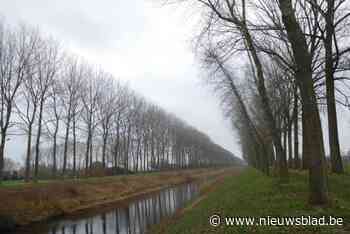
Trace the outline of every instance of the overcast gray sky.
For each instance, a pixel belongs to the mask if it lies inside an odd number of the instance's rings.
[[[165,7],[150,0],[73,0],[37,0],[33,1],[21,0],[0,0],[1,4],[0,14],[4,17],[7,24],[16,24],[22,22],[38,27],[43,33],[51,35],[61,42],[64,48],[86,58],[92,63],[99,65],[120,79],[128,81],[131,87],[149,99],[207,134],[217,143],[240,156],[240,149],[228,121],[223,119],[218,101],[213,95],[209,88],[204,85],[200,78],[199,66],[194,57],[190,43],[196,23],[192,16],[193,11],[186,10],[181,6],[174,5]],[[349,118],[349,111],[340,108],[338,113],[341,149],[345,152],[350,149]],[[19,147],[12,142],[7,150],[11,154],[18,154]],[[327,143],[326,119],[323,115],[323,124],[325,140]],[[326,143],[326,152],[328,148]]]
[[[33,1],[19,0],[0,0],[1,4],[0,14],[4,17],[7,24],[17,24],[22,22],[39,28],[42,33],[52,36],[62,43],[63,47],[86,58],[90,62],[101,66],[118,78],[129,82],[132,88],[150,100],[176,115],[207,134],[217,143],[239,156],[240,151],[228,121],[223,118],[218,102],[209,88],[205,86],[200,78],[199,66],[196,62],[192,52],[190,43],[195,27],[195,21],[190,17],[192,13],[180,6],[163,7],[154,1],[134,0],[73,0],[37,0]],[[8,153],[13,157],[19,157],[20,151],[19,143],[12,141],[8,146]]]

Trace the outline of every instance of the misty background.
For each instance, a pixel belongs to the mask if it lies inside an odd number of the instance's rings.
[[[88,0],[70,1],[66,0],[56,1],[47,1],[43,0],[31,1],[16,0],[8,1],[2,0],[0,14],[7,24],[15,25],[21,22],[39,28],[42,34],[54,37],[61,43],[63,48],[85,58],[91,63],[99,65],[106,71],[111,73],[116,77],[129,83],[130,87],[147,98],[210,136],[214,141],[241,158],[240,147],[234,134],[229,120],[223,118],[218,99],[214,96],[210,87],[206,86],[202,78],[203,74],[194,54],[191,41],[198,24],[192,17],[195,11],[185,9],[178,5],[163,6],[155,1],[132,0],[126,1],[106,0],[96,1]],[[340,145],[342,152],[347,152],[350,148],[348,130],[350,126],[348,110],[338,106],[339,130]],[[12,158],[21,159],[24,153],[25,139],[16,138],[9,141],[7,147],[7,155]],[[326,116],[322,115],[325,142],[328,142]],[[328,154],[328,144],[326,144],[326,154]],[[239,69],[239,61],[236,68]]]

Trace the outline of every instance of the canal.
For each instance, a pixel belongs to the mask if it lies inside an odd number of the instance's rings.
[[[162,190],[156,193],[153,193],[129,202],[118,205],[115,207],[107,210],[102,208],[100,212],[89,215],[85,215],[70,217],[64,217],[44,223],[37,224],[17,230],[14,234],[141,234],[146,233],[150,226],[159,223],[166,218],[172,217],[180,209],[190,202],[199,195],[199,191],[198,184],[194,183],[188,183]]]

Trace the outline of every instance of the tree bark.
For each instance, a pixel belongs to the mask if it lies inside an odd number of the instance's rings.
[[[3,100],[2,103],[1,101],[2,105],[1,108],[4,109],[5,108],[6,109],[5,113],[6,111],[5,118],[4,115],[3,110],[0,113],[1,114],[0,119],[1,126],[1,130],[0,150],[0,184],[2,183],[3,179],[4,162],[5,144],[6,146],[7,131],[9,127],[11,117],[12,105],[12,100],[8,102],[6,108],[4,106]],[[18,84],[17,88],[19,86]]]
[[[276,121],[272,113],[270,103],[267,94],[265,84],[265,79],[261,63],[256,50],[254,46],[253,41],[250,34],[247,28],[244,32],[245,40],[247,45],[247,49],[248,49],[252,57],[256,70],[257,82],[258,90],[261,100],[265,119],[271,132],[271,134],[276,150],[276,154],[278,169],[278,175],[282,181],[288,181],[288,170],[287,161],[284,150],[282,146],[280,133],[276,125]]]
[[[90,156],[89,158],[90,150],[90,130],[89,128],[88,133],[86,145],[85,160],[85,169],[88,170],[89,168],[89,160]],[[90,167],[92,166],[91,164]]]
[[[57,170],[57,137],[59,126],[59,120],[56,124],[54,132],[53,141],[53,178],[56,178]]]
[[[73,120],[73,127],[72,125],[73,129],[72,128],[73,132],[73,175],[76,176],[77,174],[76,161],[77,157],[76,152],[76,113],[74,113]]]
[[[69,104],[69,106],[67,118],[67,122],[65,136],[64,148],[63,157],[63,162],[62,175],[64,176],[66,171],[67,161],[68,145],[69,132],[71,119],[71,104]]]
[[[216,58],[218,65],[224,74],[226,78],[229,83],[231,90],[236,98],[240,111],[243,117],[243,120],[248,129],[247,129],[249,136],[250,134],[250,139],[253,143],[253,147],[255,151],[254,154],[254,161],[256,161],[256,167],[262,171],[267,175],[269,175],[269,159],[268,154],[265,143],[266,143],[259,133],[254,123],[250,117],[248,112],[246,106],[243,101],[241,95],[236,86],[233,79],[225,68],[223,63]],[[260,147],[263,150],[259,150]]]
[[[328,192],[327,175],[325,157],[322,131],[321,124],[314,87],[312,73],[312,58],[309,52],[305,37],[295,15],[291,0],[279,0],[279,5],[282,15],[282,20],[287,32],[288,39],[291,44],[297,69],[296,74],[296,80],[301,92],[301,97],[303,109],[305,134],[308,151],[310,155],[309,175],[310,197],[310,202],[313,204],[324,204],[328,202]]]
[[[130,172],[129,171],[129,151],[130,147],[131,131],[131,124],[129,121],[127,131],[127,137],[125,157],[125,163],[126,163],[125,165],[126,173]]]
[[[288,160],[289,166],[290,168],[294,168],[293,150],[292,147],[292,122],[289,118],[288,125]]]
[[[294,138],[294,168],[299,169],[301,168],[300,165],[299,151],[299,147],[298,124],[298,103],[297,88],[295,88],[294,95],[294,108],[293,112],[294,114],[293,118],[294,122],[294,134],[293,132]]]
[[[309,157],[308,148],[306,128],[306,120],[304,110],[305,107],[302,106],[302,169],[305,170],[309,169],[310,155]]]
[[[35,150],[35,169],[34,180],[37,181],[38,179],[39,166],[40,148],[40,141],[42,130],[42,119],[43,111],[44,101],[42,96],[42,99],[40,103],[39,113],[38,124],[38,128],[36,141]]]
[[[107,141],[107,137],[104,133],[103,138],[102,153],[102,162],[103,168],[106,168],[106,151]]]
[[[117,133],[115,147],[114,151],[115,165],[115,171],[117,170],[118,162],[119,149],[120,141],[120,122],[119,124],[120,118],[120,113],[118,114],[117,125]]]
[[[30,166],[31,156],[32,134],[32,124],[29,124],[28,131],[27,147],[26,158],[25,175],[25,182],[29,182],[30,172]]]
[[[6,139],[6,134],[2,134],[1,136],[0,151],[0,184],[1,184],[3,180],[3,176],[4,162],[4,154]]]
[[[344,172],[340,150],[338,133],[337,116],[334,88],[333,58],[333,41],[334,29],[333,25],[334,17],[334,0],[328,0],[327,3],[328,4],[326,18],[326,27],[325,50],[325,57],[326,61],[325,68],[326,83],[327,101],[328,123],[329,142],[331,165],[331,169],[333,173],[343,174]]]

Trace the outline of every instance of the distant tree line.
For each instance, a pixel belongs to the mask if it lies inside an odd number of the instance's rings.
[[[349,88],[348,84],[350,64],[349,29],[350,10],[348,0],[278,0],[274,1],[222,0],[177,0],[183,4],[188,3],[188,7],[193,8],[197,6],[201,16],[201,29],[196,38],[195,48],[206,72],[210,83],[221,98],[225,113],[231,120],[238,133],[244,157],[249,164],[268,174],[273,174],[279,177],[282,183],[288,182],[289,169],[309,169],[310,203],[315,204],[326,204],[329,200],[329,191],[327,179],[328,171],[335,173],[345,173],[340,152],[336,104],[349,108]],[[320,109],[327,113],[330,156],[330,165],[328,170],[321,122]]]
[[[148,171],[178,168],[189,168],[228,165],[238,161],[231,153],[212,142],[209,137],[156,105],[152,104],[123,84],[110,74],[95,66],[89,64],[81,58],[71,55],[62,49],[55,40],[43,37],[39,32],[26,26],[10,27],[1,22],[0,30],[0,181],[3,176],[5,147],[7,142],[18,135],[24,135],[26,139],[24,163],[24,174],[26,181],[38,179],[41,172],[46,171],[45,175],[51,177],[90,175],[89,171],[97,167],[111,169],[113,174],[121,170],[128,172]]]

